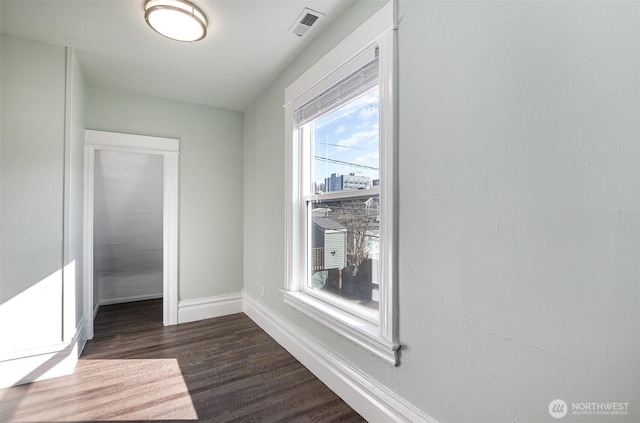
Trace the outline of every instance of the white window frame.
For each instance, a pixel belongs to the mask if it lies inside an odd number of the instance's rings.
[[[286,195],[285,274],[284,301],[288,304],[344,336],[394,365],[398,364],[400,347],[397,331],[397,286],[395,250],[395,203],[396,182],[395,171],[395,32],[393,24],[393,2],[390,1],[378,12],[295,81],[285,89],[285,158],[286,162],[285,183]],[[365,190],[370,195],[380,195],[380,289],[379,312],[377,316],[357,310],[338,297],[321,292],[312,292],[304,287],[307,277],[307,235],[308,231],[306,215],[307,200],[311,197],[305,190],[310,184],[304,170],[304,152],[299,139],[298,129],[293,116],[295,110],[366,63],[368,52],[377,47],[380,67],[379,71],[380,87],[380,186]],[[332,199],[354,197],[353,191],[340,191],[331,194]],[[328,200],[329,195],[325,194],[317,199]]]

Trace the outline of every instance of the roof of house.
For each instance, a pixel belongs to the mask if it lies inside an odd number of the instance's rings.
[[[313,216],[312,220],[314,225],[316,225],[325,230],[329,230],[346,231],[346,227],[339,223],[327,217]]]

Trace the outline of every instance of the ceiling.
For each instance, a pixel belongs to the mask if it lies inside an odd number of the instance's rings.
[[[176,42],[160,36],[148,27],[144,19],[144,0],[0,0],[1,29],[3,33],[74,49],[89,84],[118,90],[241,111],[281,72],[285,65],[314,40],[353,0],[192,0],[205,14],[209,23],[207,36],[204,40],[193,43]],[[326,17],[320,20],[302,38],[287,32],[305,7],[324,13]]]

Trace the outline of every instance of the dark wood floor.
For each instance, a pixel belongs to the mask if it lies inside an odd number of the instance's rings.
[[[0,422],[93,421],[207,421],[219,423],[228,422],[365,422],[362,418],[316,378],[245,315],[239,314],[169,327],[162,326],[162,300],[154,300],[101,307],[95,321],[95,338],[88,342],[73,375],[0,390]]]

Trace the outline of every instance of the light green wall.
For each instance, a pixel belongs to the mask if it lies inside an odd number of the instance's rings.
[[[570,402],[635,402],[640,396],[640,343],[638,301],[640,297],[640,111],[640,4],[633,2],[433,2],[400,0],[398,38],[399,82],[398,233],[401,363],[396,369],[285,305],[278,290],[284,286],[284,141],[283,89],[371,12],[371,2],[358,3],[245,111],[245,291],[290,323],[317,339],[354,367],[382,383],[441,422],[549,421],[548,403],[558,397]],[[636,421],[636,414],[615,421]],[[259,296],[260,284],[265,285],[265,298]],[[563,421],[580,421],[568,415]]]
[[[2,43],[0,38],[0,125],[2,125],[2,82]],[[2,238],[2,218],[1,214],[2,206],[2,172],[0,167],[0,239]],[[0,126],[0,166],[2,162],[2,131]],[[2,243],[0,240],[0,278],[2,273]],[[0,281],[0,302],[2,297],[1,288],[1,278]],[[2,6],[0,1],[0,23],[1,21],[1,14]],[[0,26],[0,36],[1,38],[1,24]]]
[[[407,397],[443,421],[544,421],[550,400],[634,402],[640,395],[638,300],[640,296],[640,103],[640,32],[638,3],[439,3],[401,2],[399,37],[400,116],[399,127],[400,238],[401,332],[409,347],[403,357],[415,374],[428,375],[429,381],[417,380],[420,391],[404,389]]]
[[[1,162],[0,166],[2,206],[1,210],[0,305],[0,333],[3,340],[2,351],[11,351],[53,344],[61,342],[62,313],[63,209],[63,188],[66,56],[65,49],[2,35],[2,81]]]
[[[2,101],[3,105],[2,124],[2,194],[3,201],[2,216],[2,293],[0,298],[3,302],[60,268],[61,261],[62,217],[62,170],[64,139],[65,49],[2,35]],[[33,256],[40,258],[33,263]]]
[[[98,87],[88,87],[86,102],[86,125],[88,129],[175,138],[180,139],[179,177],[179,300],[194,299],[239,292],[242,288],[243,279],[242,266],[243,230],[242,214],[243,206],[243,117],[242,113],[127,93],[118,92]]]

